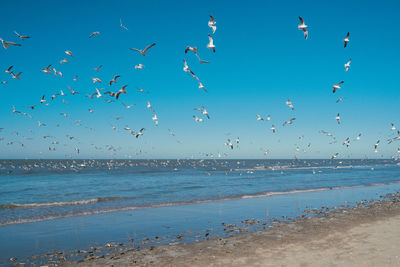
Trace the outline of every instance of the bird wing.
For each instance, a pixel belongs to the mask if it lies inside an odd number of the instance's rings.
[[[156,45],[156,43],[154,43],[146,47],[143,51],[144,53],[152,47]]]

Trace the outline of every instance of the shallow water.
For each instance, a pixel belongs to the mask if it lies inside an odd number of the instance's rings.
[[[311,207],[334,206],[366,199],[375,199],[382,195],[400,190],[400,167],[392,160],[311,160],[305,161],[283,160],[272,160],[168,161],[164,160],[134,161],[68,161],[0,161],[0,224],[0,264],[8,262],[9,257],[22,257],[49,252],[53,249],[61,250],[84,249],[93,244],[113,241],[126,242],[130,237],[139,240],[145,237],[170,236],[169,241],[181,233],[186,233],[183,242],[193,242],[197,235],[203,236],[206,229],[213,229],[212,233],[223,234],[221,223],[238,223],[246,219],[268,220],[274,217],[288,216],[294,217],[303,213],[304,209]],[[186,230],[194,230],[193,234],[188,235]]]

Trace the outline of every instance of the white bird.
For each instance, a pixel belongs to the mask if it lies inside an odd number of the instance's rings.
[[[375,152],[377,152],[377,149],[379,145],[380,141],[379,139],[374,146]]]
[[[47,100],[45,99],[45,95],[43,95],[40,101],[41,104],[45,103]]]
[[[257,120],[258,121],[265,120],[258,114],[256,114]]]
[[[344,44],[344,48],[346,48],[347,44],[349,41],[349,37],[350,33],[348,32],[346,36],[343,40]]]
[[[198,78],[196,75],[196,79],[197,79],[199,83],[199,87],[198,88],[205,91],[206,92],[207,92],[206,88],[204,86]]]
[[[100,90],[96,88],[94,89],[96,89],[96,93],[95,93],[97,98],[104,97],[100,92]]]
[[[144,56],[146,56],[146,52],[151,48],[157,44],[155,43],[152,44],[148,46],[143,50],[136,49],[134,48],[130,48],[130,50],[135,51],[140,53]]]
[[[302,17],[299,16],[299,18],[301,23],[302,24],[298,25],[298,29],[303,31],[304,32],[304,36],[307,41],[308,35],[307,27],[308,27],[305,23]]]
[[[290,125],[294,122],[292,121],[297,119],[295,118],[291,118],[290,120],[286,121],[284,121],[283,126],[287,125],[288,124]]]
[[[13,67],[13,65],[11,66],[7,69],[5,71],[6,73],[11,74],[12,71],[11,71]]]
[[[121,103],[128,109],[130,109],[132,107],[136,105],[137,104],[127,105],[125,103]]]
[[[343,102],[344,97],[339,98],[336,102],[337,103],[341,102],[342,100]]]
[[[198,50],[197,47],[195,47],[187,46],[185,50],[185,54],[189,51],[191,51],[197,55],[198,54]]]
[[[333,89],[333,93],[334,93],[339,89],[341,88],[341,85],[345,82],[343,81],[339,82],[338,84],[334,84],[332,87]]]
[[[67,58],[65,58],[59,62],[61,64],[68,63],[68,62]]]
[[[340,115],[339,112],[335,118],[335,119],[339,125],[340,123]]]
[[[52,64],[49,65],[45,68],[42,69],[41,72],[46,73],[48,74],[52,72],[51,68],[50,70],[51,65]]]
[[[361,134],[362,136],[361,132],[354,140],[355,141],[359,141],[361,138]]]
[[[340,153],[334,153],[336,154],[332,155],[331,159],[335,159],[338,155]]]
[[[233,145],[231,140],[229,138],[225,144],[227,146],[231,148],[232,149],[233,149]]]
[[[65,92],[64,94],[63,90],[60,90],[60,94],[61,96],[65,96]]]
[[[210,117],[207,111],[203,105],[201,108],[194,108],[194,110],[198,110],[199,111],[209,119],[210,119]]]
[[[290,100],[289,98],[286,102],[286,106],[287,104],[293,111],[294,109],[294,107],[291,101]]]
[[[128,30],[128,28],[127,27],[123,25],[122,20],[120,17],[120,28],[123,29]]]
[[[79,92],[75,91],[69,86],[68,87],[70,90],[72,95],[79,94]]]
[[[100,68],[102,68],[103,65],[99,65],[99,66],[93,69],[97,72],[99,72]]]
[[[19,38],[22,40],[23,40],[27,39],[32,37],[28,36],[20,35],[18,32],[14,31],[14,32],[18,37]]]
[[[203,119],[198,117],[199,116],[193,115],[193,117],[196,123],[197,122],[203,122]]]
[[[271,119],[271,116],[269,114],[266,119],[268,121],[272,120]]]
[[[137,133],[136,131],[136,138],[138,138],[138,137],[143,135],[143,130],[144,132],[145,128],[140,129]]]
[[[66,54],[72,57],[74,56],[72,52],[68,50],[64,52],[66,53]]]
[[[10,73],[12,77],[12,79],[20,79],[20,77],[19,76],[23,73],[21,72],[20,72],[17,74],[16,75],[12,72]]]
[[[97,31],[92,33],[89,35],[89,38],[94,37],[92,36],[98,35],[101,33]]]
[[[212,30],[212,34],[214,34],[217,28],[216,27],[216,23],[215,19],[211,14],[210,16],[210,22],[209,20],[208,25]]]
[[[275,133],[276,129],[274,125],[271,125],[273,126],[269,129],[274,133]]]
[[[196,77],[192,70],[190,69],[185,59],[183,59],[184,65],[183,69],[184,71],[189,73],[192,77]]]
[[[348,62],[344,64],[345,69],[346,73],[349,69],[351,61],[351,60],[350,58]]]
[[[100,83],[103,81],[101,79],[97,78],[92,78],[93,83]]]
[[[150,102],[148,100],[147,102],[147,108],[153,111],[154,113],[154,108],[152,107]]]
[[[350,140],[348,137],[343,143],[344,146],[345,144],[348,148],[350,145]]]
[[[134,66],[135,69],[140,69],[141,71],[144,67],[144,65],[143,64],[139,64]]]
[[[4,49],[8,49],[9,44],[10,45],[15,46],[21,46],[21,44],[13,43],[15,42],[6,41],[1,38],[0,39],[0,40],[2,44]]]
[[[155,123],[157,127],[158,125],[158,119],[156,114],[154,114],[152,118],[152,119]]]
[[[394,124],[395,123],[391,123],[391,130],[394,130],[392,131],[396,130],[396,128]]]
[[[209,41],[208,45],[207,43],[207,48],[210,49],[212,49],[214,53],[215,51],[215,45],[213,44],[213,40],[210,34],[208,35]]]

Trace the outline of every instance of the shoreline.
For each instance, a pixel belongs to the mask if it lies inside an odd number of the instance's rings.
[[[359,202],[356,207],[348,209],[337,207],[330,211],[327,206],[319,210],[306,210],[305,213],[314,213],[314,216],[299,216],[291,221],[277,221],[273,226],[257,232],[236,234],[230,237],[222,238],[214,236],[206,240],[189,244],[185,243],[146,247],[142,248],[131,248],[117,247],[111,255],[96,255],[88,253],[84,260],[64,262],[60,266],[207,266],[236,266],[251,265],[274,266],[280,265],[297,266],[347,265],[368,266],[391,266],[400,264],[400,244],[400,193],[395,194],[389,194],[383,198],[373,201]],[[235,226],[225,225],[229,229]],[[248,224],[255,223],[249,219]]]

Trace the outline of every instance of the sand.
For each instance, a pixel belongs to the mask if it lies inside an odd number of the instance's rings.
[[[125,251],[120,254],[103,258],[87,260],[78,263],[74,262],[65,263],[64,266],[400,266],[400,207],[399,194],[389,200],[345,210],[341,209],[329,212],[321,212],[318,217],[310,217],[303,220],[292,222],[280,222],[268,229],[260,232],[241,234],[222,239],[216,238],[192,244],[185,244],[167,245],[137,250]]]

